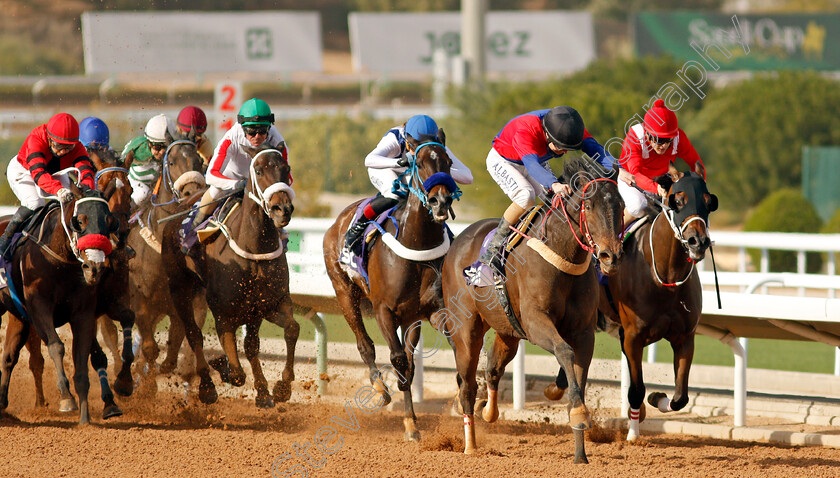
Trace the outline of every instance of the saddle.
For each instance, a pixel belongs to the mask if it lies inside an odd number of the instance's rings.
[[[369,283],[369,278],[367,272],[367,265],[368,253],[378,235],[384,230],[384,225],[390,218],[395,228],[394,238],[398,238],[400,230],[397,220],[391,214],[399,206],[396,206],[383,212],[373,220],[369,221],[362,235],[362,240],[356,242],[352,247],[353,256],[352,260],[353,264],[348,266],[360,274],[365,281],[365,283]],[[364,219],[364,208],[375,198],[371,197],[364,200],[358,205],[348,229],[352,228],[357,222]]]
[[[210,221],[215,218],[216,223],[224,225],[233,212],[241,205],[242,197],[231,197],[226,200],[201,224],[196,227],[196,230],[199,242],[204,243],[211,243],[219,236],[220,228],[218,225],[210,225]]]

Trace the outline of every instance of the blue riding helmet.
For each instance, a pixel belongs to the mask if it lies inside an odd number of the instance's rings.
[[[409,136],[420,142],[431,141],[437,141],[437,137],[439,128],[434,120],[429,115],[414,115],[406,122],[405,129],[405,133]]]
[[[102,149],[109,147],[109,130],[104,121],[96,117],[87,117],[80,122],[79,127],[80,127],[79,138],[80,142],[87,148]]]

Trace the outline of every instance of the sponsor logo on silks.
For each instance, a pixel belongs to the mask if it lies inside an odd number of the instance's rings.
[[[503,184],[499,184],[505,189],[513,189],[517,187],[517,184],[514,178],[509,175],[506,170],[502,168],[500,164],[495,164],[493,168],[499,180]]]

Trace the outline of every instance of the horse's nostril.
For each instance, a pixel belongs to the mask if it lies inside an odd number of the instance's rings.
[[[690,246],[695,246],[699,243],[698,242],[697,238],[692,236],[693,237],[689,237],[687,241]]]
[[[599,255],[599,260],[603,262],[610,263],[613,259],[612,254],[611,254],[607,252],[601,252]]]

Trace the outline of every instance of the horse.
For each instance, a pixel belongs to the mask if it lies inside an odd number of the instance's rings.
[[[449,174],[452,162],[444,148],[445,137],[441,131],[440,142],[409,143],[415,153],[409,153],[409,167],[406,174],[410,194],[398,204],[392,215],[395,221],[386,221],[381,238],[370,244],[367,265],[368,283],[356,272],[339,263],[339,257],[344,241],[344,232],[348,230],[360,201],[352,204],[342,211],[324,236],[323,246],[326,268],[345,318],[355,335],[361,358],[370,370],[370,380],[381,395],[381,405],[391,402],[390,394],[375,363],[375,349],[362,320],[360,305],[365,296],[372,303],[377,322],[390,350],[391,372],[399,376],[398,389],[404,392],[404,415],[405,440],[420,441],[411,395],[411,384],[414,372],[413,353],[419,339],[420,323],[442,307],[439,270],[451,240],[445,222],[451,210],[453,198],[459,197],[460,192]],[[399,229],[399,241],[395,238]],[[398,333],[398,326],[404,333]]]
[[[88,402],[89,381],[87,364],[95,337],[98,284],[111,266],[107,256],[112,251],[108,236],[119,228],[118,220],[109,212],[108,204],[97,191],[81,191],[74,185],[70,186],[77,199],[59,209],[51,209],[40,224],[37,233],[24,235],[13,255],[11,276],[7,278],[9,287],[2,292],[2,312],[8,311],[10,317],[0,370],[0,410],[7,408],[10,376],[19,357],[19,352],[28,339],[30,325],[47,345],[56,369],[58,386],[61,396],[59,411],[80,410],[79,424],[86,424],[90,422]],[[64,346],[55,329],[69,322],[73,335],[74,385],[80,401],[78,406],[69,389],[69,381],[64,370]]]
[[[703,259],[711,243],[708,231],[708,214],[717,209],[717,197],[709,193],[704,179],[695,173],[681,173],[673,169],[669,174],[657,179],[669,193],[664,204],[657,199],[660,211],[625,240],[625,259],[617,274],[601,287],[599,309],[602,314],[620,327],[619,335],[622,351],[629,365],[631,384],[628,392],[630,425],[626,440],[633,441],[639,438],[639,422],[645,419],[645,388],[642,371],[643,348],[664,338],[668,340],[674,352],[675,392],[670,400],[662,392],[652,393],[648,398],[648,403],[664,412],[681,410],[688,402],[687,388],[690,368],[693,356],[695,330],[702,313],[702,288],[694,264]]]
[[[219,372],[223,381],[239,387],[245,383],[245,374],[240,363],[236,346],[235,330],[245,325],[244,353],[251,364],[257,393],[256,407],[273,408],[276,401],[288,401],[291,395],[291,385],[294,378],[294,358],[300,325],[294,320],[289,285],[289,272],[285,251],[283,228],[289,223],[293,210],[294,192],[290,186],[290,167],[278,149],[265,145],[257,148],[244,148],[252,157],[248,182],[241,203],[229,198],[234,207],[224,220],[214,221],[223,236],[203,245],[195,244],[189,256],[197,257],[195,271],[186,261],[187,257],[182,253],[176,232],[181,224],[171,223],[164,234],[163,257],[169,276],[170,294],[176,312],[184,323],[194,323],[192,305],[197,291],[206,289],[206,299],[215,320],[217,333],[225,354],[209,362]],[[281,379],[274,386],[272,399],[259,359],[259,330],[264,319],[283,328],[286,345],[286,362]]]
[[[474,407],[477,393],[476,372],[485,333],[492,328],[497,335],[488,354],[486,376],[488,398],[482,414],[486,421],[493,422],[498,418],[497,391],[506,366],[514,356],[520,339],[524,338],[554,354],[561,367],[562,388],[568,388],[571,405],[570,423],[575,432],[575,462],[587,462],[583,441],[583,430],[590,425],[589,411],[583,401],[587,375],[593,352],[598,293],[596,273],[591,263],[591,255],[596,256],[604,274],[615,274],[622,257],[620,238],[623,204],[614,181],[589,175],[586,159],[566,161],[564,172],[574,193],[568,200],[556,194],[549,205],[540,207],[536,220],[523,229],[511,228],[528,242],[520,241],[511,250],[502,270],[509,300],[505,301],[493,279],[466,286],[464,270],[471,270],[485,239],[498,223],[498,219],[486,219],[472,224],[455,239],[443,265],[443,292],[446,307],[431,321],[450,341],[455,353],[459,394],[457,401],[464,416],[465,454],[475,453]]]
[[[115,391],[122,396],[130,396],[134,390],[131,375],[131,365],[133,361],[133,353],[131,345],[131,333],[134,323],[134,314],[128,303],[128,262],[133,251],[127,248],[125,243],[129,228],[131,186],[128,180],[128,170],[122,167],[114,151],[110,149],[102,150],[94,149],[87,152],[97,170],[95,177],[96,188],[108,203],[111,214],[119,220],[119,228],[111,236],[112,252],[109,256],[112,266],[106,273],[97,288],[98,294],[97,308],[98,326],[115,360],[115,370],[119,370],[114,386]],[[123,414],[116,404],[107,379],[107,360],[98,342],[95,338],[91,352],[91,365],[100,374],[101,393],[104,403],[103,418],[107,419]],[[35,379],[36,395],[36,407],[46,405],[42,382],[44,360],[41,351],[41,341],[34,330],[30,330],[30,335],[26,345],[30,355],[29,365]],[[123,329],[124,342],[121,357],[117,343],[117,331],[113,324],[111,316],[119,321]]]
[[[150,368],[154,369],[160,351],[153,335],[156,325],[167,314],[170,318],[170,335],[167,356],[160,370],[164,372],[173,370],[177,362],[177,356],[185,335],[193,352],[203,349],[203,337],[200,328],[206,315],[206,305],[203,294],[198,295],[194,306],[199,323],[183,324],[178,320],[169,294],[168,279],[165,272],[167,266],[161,257],[164,226],[158,220],[177,212],[183,204],[199,198],[204,187],[203,160],[197,152],[195,143],[188,140],[177,140],[168,146],[163,160],[161,173],[155,191],[148,205],[136,214],[138,222],[133,224],[128,236],[128,244],[136,253],[136,258],[129,263],[129,285],[130,301],[141,340],[142,357]],[[196,356],[196,371],[200,378],[199,399],[204,403],[214,403],[218,397],[202,353],[200,357]],[[125,167],[130,167],[130,160]]]

